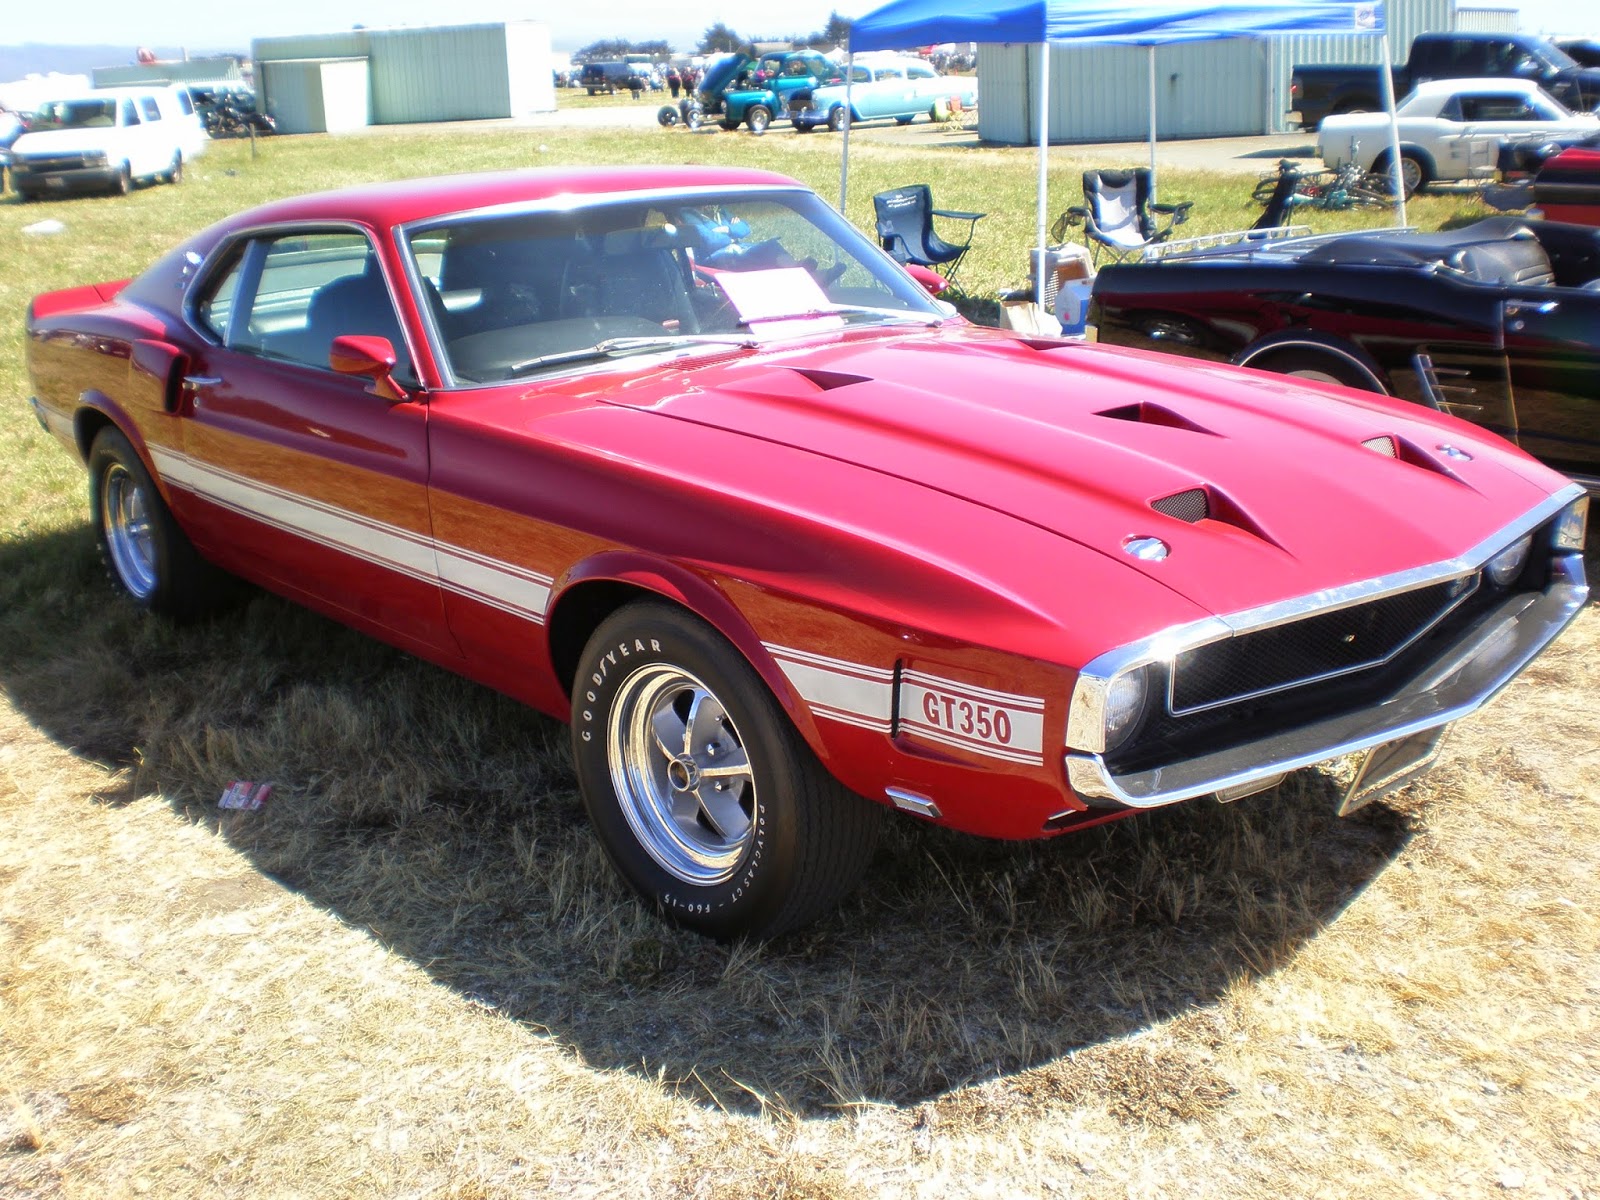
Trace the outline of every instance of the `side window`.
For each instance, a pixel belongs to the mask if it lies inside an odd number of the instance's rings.
[[[133,126],[140,123],[132,98],[123,98],[119,105],[119,124],[123,126]]]
[[[139,99],[139,107],[143,120],[147,122],[155,122],[161,120],[161,114],[155,97],[145,96]]]
[[[920,66],[908,67],[907,74],[909,78],[918,79],[932,79],[937,77],[936,73],[930,67]]]
[[[186,116],[193,114],[195,110],[193,101],[191,96],[187,89],[179,89],[176,94],[177,102],[181,113]]]
[[[197,319],[236,350],[329,370],[329,352],[334,338],[343,334],[386,337],[394,348],[402,371],[410,371],[405,339],[375,253],[363,234],[331,231],[324,233],[299,233],[260,241],[221,274],[196,307]]]

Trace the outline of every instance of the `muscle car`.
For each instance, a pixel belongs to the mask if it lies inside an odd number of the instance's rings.
[[[1234,246],[1167,258],[1159,266],[1113,265],[1095,279],[1092,320],[1101,341],[1246,366],[1401,397],[1471,421],[1514,442],[1543,461],[1597,487],[1600,482],[1600,230],[1504,215],[1441,234],[1387,231],[1326,235]]]
[[[212,604],[218,571],[233,573],[569,721],[577,778],[597,835],[624,880],[667,916],[713,936],[776,935],[822,913],[863,878],[885,809],[996,838],[1042,838],[1192,797],[1260,792],[1295,768],[1362,751],[1347,809],[1425,766],[1445,725],[1482,705],[1570,621],[1588,593],[1581,560],[1587,498],[1568,481],[1473,425],[1381,397],[1329,394],[1266,375],[975,327],[956,317],[807,188],[766,172],[688,167],[569,170],[414,180],[287,200],[236,215],[180,244],[139,277],[36,296],[27,315],[27,354],[39,420],[88,468],[91,522],[119,590],[148,611],[184,618]]]
[[[1397,106],[1402,185],[1407,196],[1433,182],[1493,179],[1505,143],[1543,141],[1556,136],[1600,131],[1600,116],[1572,112],[1529,80],[1511,79],[1444,79],[1421,83]],[[1318,152],[1330,169],[1353,163],[1363,171],[1388,172],[1390,152],[1390,125],[1386,113],[1372,112],[1327,117],[1319,127]]]

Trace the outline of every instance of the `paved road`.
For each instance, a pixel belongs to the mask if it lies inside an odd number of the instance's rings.
[[[1304,132],[1246,137],[1174,140],[1157,143],[1157,167],[1209,170],[1251,176],[1270,173],[1281,158],[1316,159],[1315,136]],[[569,109],[530,115],[513,122],[479,122],[486,126],[513,124],[529,127],[618,128],[644,128],[657,126],[656,115],[665,97],[590,108]],[[886,122],[863,125],[851,130],[852,142],[926,148],[973,148],[982,145],[975,130],[957,130],[920,119],[905,127]],[[1060,145],[1051,147],[1052,160],[1127,165],[1148,162],[1148,146],[1143,140],[1130,142]],[[765,137],[801,137],[781,121]],[[712,125],[698,136],[755,136],[742,129],[730,135]],[[811,136],[821,140],[836,137],[821,130]],[[687,131],[674,129],[673,136],[687,136]]]

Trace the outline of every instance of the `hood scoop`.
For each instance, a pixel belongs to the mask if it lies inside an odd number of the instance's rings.
[[[870,381],[870,377],[844,372],[805,368],[789,368],[796,374],[811,382],[821,391],[828,391]]]
[[[1151,402],[1143,402],[1101,411],[1096,416],[1135,423],[1162,426],[1213,436],[1222,436],[1170,408]]]
[[[1192,488],[1150,501],[1150,507],[1166,516],[1192,524],[1209,521],[1232,526],[1282,550],[1283,548],[1279,541],[1268,533],[1243,507],[1215,487],[1207,485]]]
[[[1440,475],[1459,483],[1465,483],[1450,467],[1431,454],[1424,451],[1406,439],[1395,435],[1379,435],[1363,440],[1360,445],[1374,452]]]

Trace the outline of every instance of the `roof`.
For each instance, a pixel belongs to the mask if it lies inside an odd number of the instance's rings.
[[[752,186],[803,187],[795,179],[761,170],[691,166],[627,166],[617,167],[533,168],[516,171],[438,176],[363,185],[340,190],[315,193],[275,202],[238,214],[226,227],[282,222],[326,220],[335,217],[379,228],[456,212],[538,201],[564,195],[589,196],[670,189]]]
[[[1462,77],[1431,80],[1416,84],[1412,94],[1422,95],[1451,94],[1460,91],[1472,91],[1487,90],[1499,92],[1516,92],[1532,94],[1542,91],[1539,84],[1530,80],[1506,77]]]

